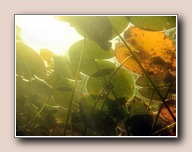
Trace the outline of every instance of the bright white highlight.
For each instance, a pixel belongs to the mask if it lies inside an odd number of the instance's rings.
[[[73,44],[77,41],[83,38],[76,32],[74,28],[70,26],[67,22],[61,22],[55,19],[54,16],[50,15],[16,15],[15,17],[16,25],[20,26],[21,32],[21,37],[24,42],[31,47],[36,51],[39,52],[41,48],[46,48],[56,54],[65,54],[71,46]]]

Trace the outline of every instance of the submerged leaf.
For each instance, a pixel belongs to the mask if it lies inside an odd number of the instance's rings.
[[[116,66],[116,65],[111,62],[104,60],[97,60],[99,59],[95,60],[95,64],[97,68],[97,71],[92,75],[90,76],[96,77],[101,76],[105,76],[110,74],[115,70]]]
[[[113,68],[109,68],[107,69],[103,69],[99,70],[91,76],[96,77],[104,76],[108,75],[114,71],[114,69]]]
[[[77,42],[70,48],[69,52],[69,56],[70,60],[72,63],[76,68],[78,67],[81,55],[82,48],[83,44],[84,46],[83,49],[83,53],[81,62],[80,71],[84,73],[84,74],[91,75],[98,71],[99,70],[97,66],[96,65],[97,63],[95,62],[98,62],[98,66],[100,63],[104,63],[99,67],[101,68],[105,67],[106,68],[110,68],[115,65],[106,61],[99,61],[95,61],[95,59],[108,59],[113,57],[114,56],[114,52],[112,49],[106,52],[99,46],[94,42],[90,40],[86,40],[85,42],[85,46],[83,40]]]
[[[155,74],[159,72],[167,72],[168,70],[175,71],[176,67],[176,62],[175,64],[176,56],[176,45],[173,40],[172,40],[168,37],[162,32],[158,32],[146,31],[134,26],[133,26],[129,28],[124,32],[124,36],[129,45],[130,45],[135,48],[139,52],[134,52],[143,67],[147,73],[154,74]],[[126,48],[122,42],[118,42],[120,43],[117,43],[115,51],[117,58],[119,62],[122,62],[126,57],[131,55],[130,51]],[[143,72],[139,65],[132,56],[124,65],[124,67],[136,73],[143,74]],[[132,51],[134,50],[131,47]]]
[[[112,25],[117,31],[119,34],[123,32],[127,27],[129,22],[128,21],[125,16],[108,16],[109,19]],[[117,32],[116,34],[113,30],[113,37],[117,36]]]
[[[57,18],[62,21],[66,21],[70,23],[76,30],[78,33],[84,37],[94,41],[100,45],[104,50],[109,50],[111,47],[111,43],[108,41],[112,39],[112,27],[109,20],[106,16],[58,16]]]
[[[175,27],[176,27],[176,16],[132,16],[130,20],[131,23],[140,28],[148,30],[159,31],[169,29]]]
[[[110,83],[109,83],[106,88],[107,81],[109,82],[110,75],[104,78],[102,77],[89,77],[87,84],[87,89],[90,94],[97,95],[101,95],[105,94],[109,91],[109,98],[113,99],[116,97],[119,98],[123,97],[127,98],[131,98],[134,93],[134,84],[132,78],[129,73],[124,70],[125,69],[121,69],[113,76],[115,77],[111,78]],[[104,92],[101,94],[101,90],[102,91],[104,87],[106,87]],[[113,89],[113,93],[111,91]],[[115,95],[115,97],[114,96],[113,94],[114,93]]]
[[[60,56],[56,55],[53,57],[54,65],[54,75],[58,78],[62,77],[71,79],[75,79],[76,71],[72,65],[69,61],[66,56]]]

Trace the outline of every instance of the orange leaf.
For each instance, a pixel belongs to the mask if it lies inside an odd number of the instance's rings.
[[[134,26],[133,26],[124,32],[124,36],[127,42],[133,47],[140,52],[135,54],[139,60],[146,71],[151,74],[156,74],[160,72],[165,72],[169,70],[171,71],[175,71],[176,65],[175,59],[176,57],[175,53],[176,47],[174,42],[162,32],[158,32],[150,31],[143,30]],[[128,56],[130,55],[129,50],[124,46],[122,42],[118,42],[116,45],[115,50],[118,61],[121,62]],[[134,72],[141,74],[143,74],[142,70],[140,68],[136,62],[133,58],[130,58],[124,65],[124,67]]]

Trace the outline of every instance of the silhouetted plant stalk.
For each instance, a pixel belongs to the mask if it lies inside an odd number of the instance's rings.
[[[136,56],[128,45],[126,41],[124,39],[117,31],[113,26],[113,29],[115,32],[123,42],[131,54],[134,59],[138,64],[140,68],[141,68],[143,72],[146,76],[152,85],[158,95],[165,106],[171,115],[174,120],[175,122],[176,120],[176,119],[169,107],[165,101],[165,100],[162,96],[157,88],[151,79],[148,74],[145,70]]]
[[[82,63],[82,58],[84,50],[84,48],[86,39],[84,36],[84,41],[82,46],[81,55],[80,53],[80,58],[77,70],[75,81],[74,89],[73,89],[69,105],[67,116],[65,124],[64,135],[65,137],[66,135],[67,129],[69,118],[69,117],[71,113],[72,104],[75,92],[75,91],[77,84],[78,79],[80,71],[81,61]]]
[[[159,108],[155,121],[151,130],[151,134],[150,132],[151,135],[153,131],[155,126],[156,126],[157,121],[159,117],[162,107],[163,107],[163,102],[159,107]],[[171,89],[173,84],[174,84],[175,80],[175,77],[170,85],[168,90],[165,96],[164,97],[164,101],[166,99]]]

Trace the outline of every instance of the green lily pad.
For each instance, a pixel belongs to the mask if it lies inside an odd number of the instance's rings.
[[[170,29],[174,27],[176,27],[176,16],[132,16],[130,20],[131,23],[140,28],[148,30],[159,31]]]
[[[102,61],[96,60],[94,59],[108,59],[113,57],[114,56],[114,52],[112,49],[106,52],[98,45],[93,41],[89,40],[86,40],[85,43],[83,52],[81,61],[80,70],[82,72],[85,74],[89,75],[93,75],[95,73],[99,70],[96,64],[98,64],[99,68],[110,68],[115,66],[113,64],[106,61]],[[81,40],[77,42],[70,48],[70,49],[68,54],[71,62],[75,67],[76,68],[78,67],[81,55],[82,47],[85,41]]]
[[[129,23],[125,16],[108,16],[109,19],[112,25],[117,31],[120,35],[127,27]],[[116,34],[113,30],[113,37],[117,36],[117,32]]]
[[[62,77],[68,78],[71,79],[75,79],[76,74],[76,70],[74,68],[68,60],[66,56],[60,56],[56,55],[53,57],[54,65],[54,73],[57,78]]]
[[[109,75],[110,74],[115,70],[116,66],[116,65],[111,62],[104,60],[100,60],[96,59],[95,62],[95,64],[97,68],[95,73],[90,76],[96,77]]]
[[[109,98],[113,99],[114,101],[115,98],[120,98],[124,97],[126,98],[130,98],[133,96],[135,88],[133,80],[131,76],[128,72],[123,69],[119,69],[116,74],[112,77],[109,84],[107,86],[107,82],[105,81],[109,81],[110,77],[110,75],[105,77],[105,79],[102,77],[89,77],[87,84],[87,89],[90,94],[95,95],[102,95],[101,92],[102,91],[104,87],[106,87],[104,92],[103,92],[104,94],[109,91]],[[114,93],[115,93],[115,97],[114,96],[111,90],[112,88]]]
[[[70,23],[76,30],[79,34],[86,38],[90,39],[98,43],[104,50],[109,50],[111,47],[111,43],[108,41],[112,39],[112,27],[109,20],[106,16],[58,16],[57,18],[62,21],[66,21]]]

